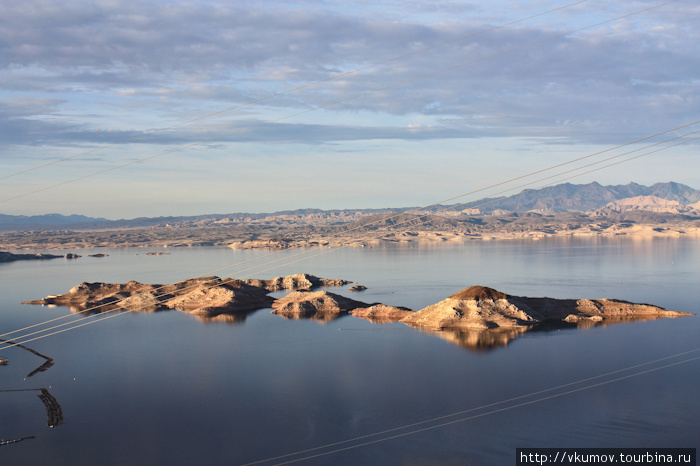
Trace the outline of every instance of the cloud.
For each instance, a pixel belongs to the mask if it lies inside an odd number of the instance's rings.
[[[474,33],[509,20],[462,2],[364,2],[352,10],[340,2],[193,2],[185,1],[127,2],[110,0],[53,2],[42,0],[3,3],[0,7],[0,53],[4,59],[0,69],[0,89],[6,98],[43,96],[51,106],[7,106],[0,115],[6,123],[4,144],[103,143],[261,98]],[[696,116],[698,105],[697,71],[700,67],[700,34],[695,26],[700,8],[683,2],[572,35],[537,43],[581,26],[622,13],[623,7],[613,2],[598,12],[599,5],[580,4],[576,18],[566,11],[481,34],[335,80],[276,97],[237,111],[238,117],[261,121],[324,105],[334,117],[333,124],[319,126],[308,123],[273,125],[283,137],[266,130],[252,132],[243,138],[261,141],[300,140],[304,136],[321,143],[351,139],[384,137],[413,138],[416,132],[398,130],[392,119],[417,114],[432,119],[433,133],[421,132],[422,137],[553,136],[568,138],[572,142],[609,143],[685,123]],[[384,115],[388,123],[366,128],[348,123],[343,131],[343,116],[362,112]],[[181,129],[148,140],[159,144],[188,142],[198,131]],[[79,121],[73,116],[91,111],[104,102],[113,108],[101,107],[102,118]],[[624,4],[624,12],[651,5],[648,1]],[[518,3],[503,2],[519,14],[528,15]],[[148,111],[154,115],[150,123],[143,120]],[[120,124],[108,121],[111,110]],[[209,135],[205,123],[199,133]]]

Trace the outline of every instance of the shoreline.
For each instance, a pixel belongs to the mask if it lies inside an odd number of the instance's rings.
[[[477,233],[464,233],[445,230],[439,231],[406,231],[398,233],[371,234],[314,238],[293,237],[286,235],[262,239],[215,237],[205,231],[198,237],[189,232],[183,235],[150,230],[146,236],[142,230],[131,230],[116,241],[114,236],[122,232],[112,230],[52,233],[48,235],[43,232],[22,232],[14,238],[7,238],[7,234],[0,236],[0,251],[28,251],[139,248],[226,247],[234,249],[268,249],[275,250],[320,247],[362,247],[432,245],[466,243],[477,241],[496,241],[564,239],[625,238],[633,240],[643,240],[661,238],[683,238],[700,239],[700,226],[687,228],[664,225],[637,225],[628,227],[616,226],[598,230],[590,229],[559,229],[512,231],[485,231]]]
[[[153,248],[198,247],[230,247],[234,249],[271,249],[275,250],[310,247],[365,247],[369,246],[456,243],[477,241],[540,240],[550,238],[590,238],[623,237],[638,239],[666,237],[681,237],[700,238],[700,217],[677,214],[636,211],[622,214],[594,215],[571,212],[548,215],[533,213],[507,213],[500,215],[471,215],[458,218],[424,214],[418,215],[371,215],[347,222],[319,222],[314,216],[290,219],[268,218],[242,222],[194,224],[190,222],[161,224],[147,227],[9,231],[0,233],[0,251],[27,251],[72,250],[130,247]]]

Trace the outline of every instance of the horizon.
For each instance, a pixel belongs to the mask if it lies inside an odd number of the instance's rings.
[[[0,212],[0,215],[5,215],[17,217],[30,217],[57,216],[68,217],[75,216],[84,217],[100,221],[130,221],[142,218],[156,219],[161,218],[165,218],[219,216],[232,215],[268,215],[294,213],[307,210],[323,212],[330,212],[337,211],[341,212],[350,211],[406,209],[421,209],[436,205],[450,206],[463,204],[461,201],[454,204],[431,204],[420,206],[399,206],[365,207],[335,208],[323,209],[315,207],[301,207],[293,209],[287,209],[276,211],[263,211],[253,212],[251,211],[198,213],[190,215],[166,215],[144,216],[128,218],[108,218],[103,216],[95,217],[78,213],[65,213],[51,212],[42,214],[26,215],[21,214],[17,215],[10,215]],[[634,185],[646,187],[650,188],[656,185],[671,184],[678,184],[687,187],[696,191],[700,191],[694,187],[672,181],[654,183],[649,185],[633,182],[622,185],[603,185],[593,180],[592,182],[583,184],[571,183],[562,183],[537,189],[554,188],[562,185],[585,186],[593,184],[597,184],[603,187],[620,187]],[[498,196],[488,199],[506,198],[515,196],[511,194],[509,195]],[[525,189],[515,194],[517,195],[533,190]],[[476,202],[487,198],[474,199],[467,203]]]

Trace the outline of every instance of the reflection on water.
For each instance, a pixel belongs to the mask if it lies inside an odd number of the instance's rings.
[[[499,347],[507,346],[510,341],[518,337],[530,329],[525,327],[505,329],[502,328],[483,330],[451,329],[446,329],[438,331],[422,330],[420,331],[443,339],[449,342],[474,351],[481,351],[493,349]]]
[[[105,313],[122,312],[133,312],[137,311],[144,314],[159,312],[169,311],[170,309],[159,308],[155,305],[143,305],[135,306],[131,308],[121,304],[102,304],[88,307],[88,306],[80,304],[68,304],[64,305],[54,304],[40,304],[49,308],[67,307],[72,314],[81,314],[85,316],[93,316]]]
[[[325,324],[349,315],[347,312],[327,312],[308,309],[310,310],[302,310],[294,312],[283,312],[273,311],[272,313],[289,320],[305,320],[314,321],[318,323]]]
[[[98,307],[87,307],[83,305],[68,305],[67,307],[71,313],[87,316],[95,316],[104,313],[120,313],[137,312],[146,314],[166,312],[172,311],[173,309],[158,307],[154,305],[132,308],[120,305],[101,305]],[[212,323],[217,322],[231,324],[243,324],[248,316],[257,310],[247,311],[237,311],[234,313],[223,312],[219,314],[214,314],[210,312],[189,312],[180,310],[180,312],[190,315],[202,322],[207,323]],[[46,307],[65,307],[55,304],[50,304]]]
[[[605,330],[555,332],[556,328],[541,326],[507,330],[422,332],[402,324],[391,324],[391,331],[337,331],[378,329],[366,320],[316,312],[294,322],[271,316],[267,307],[257,313],[188,318],[169,311],[136,318],[118,318],[40,341],[36,348],[62,362],[23,383],[46,387],[71,412],[64,422],[51,398],[36,399],[41,392],[0,395],[0,437],[16,444],[0,449],[3,464],[44,464],[82,466],[107,463],[146,466],[204,464],[245,464],[482,406],[645,363],[696,348],[700,318],[663,319],[641,325],[615,326]],[[372,286],[363,296],[375,301],[421,309],[473,283],[484,283],[515,294],[530,296],[612,296],[636,302],[649,302],[679,311],[697,311],[700,242],[658,241],[643,245],[618,242],[543,241],[536,243],[488,243],[441,248],[340,250],[335,258],[303,265],[317,276],[347,276]],[[487,416],[319,458],[314,464],[367,465],[429,464],[511,465],[516,447],[572,444],[586,447],[697,446],[700,375],[696,361],[656,372]],[[110,283],[133,279],[157,283],[172,281],[249,257],[245,251],[185,249],[147,263],[132,250],[114,251],[107,260],[81,264],[27,263],[0,267],[2,315],[0,333],[66,314],[68,310],[43,308],[38,313],[19,304],[22,300],[63,290],[87,278]],[[10,353],[10,366],[0,366],[0,388],[18,388],[27,372]],[[619,321],[580,321],[557,328],[606,327]],[[46,361],[20,350],[27,366]]]
[[[397,322],[397,320],[389,317],[366,317],[362,316],[361,318],[366,320],[370,322],[371,323],[380,325],[381,324],[387,324]]]
[[[248,312],[222,313],[217,315],[192,313],[186,313],[204,323],[222,323],[234,325],[242,325],[246,320],[248,316],[257,311],[252,311]]]
[[[585,319],[575,322],[547,321],[526,327],[508,328],[495,328],[483,330],[455,329],[431,330],[419,329],[424,333],[438,337],[454,344],[473,351],[485,351],[506,346],[513,340],[527,333],[544,333],[567,329],[588,329],[596,327],[605,327],[617,324],[654,320],[662,318],[657,316],[648,317],[632,317],[597,320],[593,319]]]

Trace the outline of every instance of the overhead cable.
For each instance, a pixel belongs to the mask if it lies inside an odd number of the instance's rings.
[[[683,125],[606,149],[541,169],[462,194],[438,201],[431,204],[401,212],[380,220],[367,223],[348,230],[341,231],[327,236],[326,239],[345,234],[388,220],[404,215],[420,211],[500,186],[580,161],[624,147],[647,140],[700,123],[700,120]],[[194,278],[210,276],[219,272],[260,260],[282,253],[282,251],[278,251],[255,258],[240,262],[204,273]],[[698,132],[693,131],[686,134],[655,143],[587,165],[590,166],[620,157],[638,151],[675,140]],[[69,314],[9,332],[0,335],[3,337],[73,316]],[[104,308],[108,304],[101,304],[78,312],[86,314]],[[529,185],[529,183],[524,185],[506,190],[505,192]],[[155,289],[157,291],[170,285],[164,285]],[[256,266],[242,271],[255,270]],[[501,193],[493,193],[489,196],[497,195]],[[25,336],[30,336],[40,332],[36,332]],[[62,325],[50,328],[54,329]]]
[[[65,328],[29,339],[23,339],[20,343],[26,343],[65,332],[71,330],[122,315],[140,310],[140,306],[136,308],[122,311],[118,313],[113,313],[116,311],[109,311],[113,314],[98,317],[94,316],[89,316],[78,320],[77,322],[89,319],[89,322],[80,323],[70,322],[34,332],[18,338],[24,338],[73,324],[71,327]],[[310,251],[303,252],[287,257],[231,274],[222,276],[221,278],[227,278],[233,275],[265,267],[278,262],[287,261],[283,264],[273,266],[263,270],[258,270],[254,273],[261,273],[277,269],[281,267],[304,261],[349,247],[350,243],[345,245],[330,248],[322,252],[311,255],[308,255]],[[678,143],[641,154],[600,167],[595,168],[584,172],[575,174],[563,179],[559,179],[538,187],[538,189],[606,168],[636,159],[693,141],[699,140],[700,137],[695,137]],[[605,160],[595,162],[576,168],[572,169],[518,186],[513,188],[509,188],[503,191],[491,195],[496,195],[526,186],[574,172],[607,161],[608,161],[638,150],[634,150],[617,156],[611,157]],[[476,202],[470,201],[464,203],[446,207],[442,211],[448,210]],[[491,200],[475,207],[480,207],[498,201],[496,200]],[[17,345],[19,343],[0,347],[0,351]],[[291,262],[288,260],[298,256],[305,256]],[[400,226],[409,220],[393,225]],[[521,193],[517,193],[505,198],[512,197]],[[246,276],[237,278],[241,279],[249,277]],[[218,285],[213,285],[208,288],[212,288]]]

